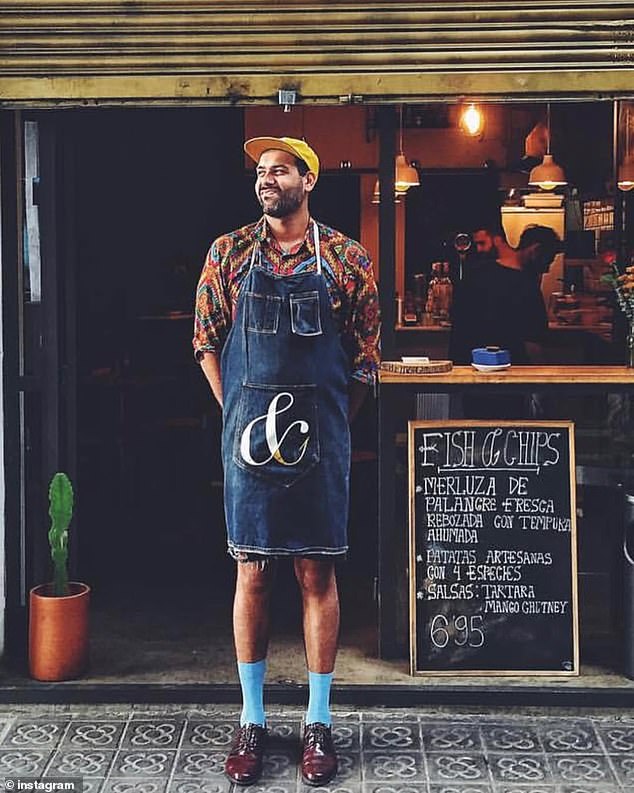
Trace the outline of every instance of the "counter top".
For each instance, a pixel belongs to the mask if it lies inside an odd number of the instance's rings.
[[[550,321],[547,326],[550,331],[561,332],[559,331],[570,332],[574,331],[578,332],[582,331],[602,334],[611,333],[612,329],[612,324],[608,322],[604,323],[586,324],[567,324]],[[395,329],[396,333],[411,332],[442,332],[449,333],[451,330],[451,325],[447,324],[418,325],[400,325],[396,324]]]
[[[623,366],[596,366],[559,365],[555,366],[513,366],[498,372],[481,373],[469,366],[456,366],[449,372],[436,374],[416,375],[397,374],[380,370],[379,379],[380,384],[420,384],[427,383],[434,386],[445,384],[450,385],[467,384],[471,385],[502,384],[514,385],[529,384],[622,384],[634,387],[634,369]]]

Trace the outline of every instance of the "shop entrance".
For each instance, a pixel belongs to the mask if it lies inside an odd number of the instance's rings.
[[[243,111],[212,109],[100,110],[62,113],[73,183],[57,196],[74,218],[74,235],[63,242],[74,263],[77,392],[76,475],[77,506],[72,538],[76,575],[94,588],[91,679],[122,682],[235,682],[231,627],[234,564],[226,554],[220,454],[221,414],[192,355],[192,308],[196,283],[209,244],[217,235],[257,219],[260,213],[242,151]],[[340,573],[343,607],[342,645],[356,656],[376,656],[377,626],[374,601],[377,541],[375,410],[370,399],[354,428],[355,448],[352,539],[355,547]],[[280,565],[275,593],[272,679],[305,680],[299,594],[289,565]],[[359,175],[324,173],[312,209],[315,217],[359,237]]]

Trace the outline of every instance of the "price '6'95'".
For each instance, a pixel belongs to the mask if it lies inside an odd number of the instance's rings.
[[[482,629],[482,615],[475,615],[468,617],[464,615],[456,615],[449,619],[443,614],[438,614],[432,620],[430,626],[430,638],[435,647],[442,649],[452,641],[457,646],[467,646],[475,648],[482,647],[485,642],[485,635]]]

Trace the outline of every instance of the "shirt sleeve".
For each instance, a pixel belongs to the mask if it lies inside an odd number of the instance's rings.
[[[374,383],[380,360],[379,344],[380,330],[380,318],[378,294],[371,261],[366,251],[356,242],[350,241],[345,253],[347,265],[352,267],[355,283],[350,299],[350,320],[347,330],[347,346],[350,352],[352,378],[368,384]]]
[[[222,265],[222,258],[219,252],[220,248],[218,239],[212,245],[206,257],[197,287],[195,299],[193,349],[196,360],[199,360],[203,352],[219,352],[230,328],[231,314],[230,305],[223,282]]]

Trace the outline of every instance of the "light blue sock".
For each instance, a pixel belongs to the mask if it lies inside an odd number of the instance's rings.
[[[329,726],[331,725],[331,717],[329,704],[331,684],[333,677],[333,673],[321,674],[308,671],[309,685],[309,702],[305,722],[307,725],[315,722],[320,722]]]
[[[238,671],[242,691],[243,705],[240,721],[241,726],[250,723],[264,726],[266,721],[263,700],[263,690],[266,667],[266,658],[256,662],[248,663],[238,662]]]

